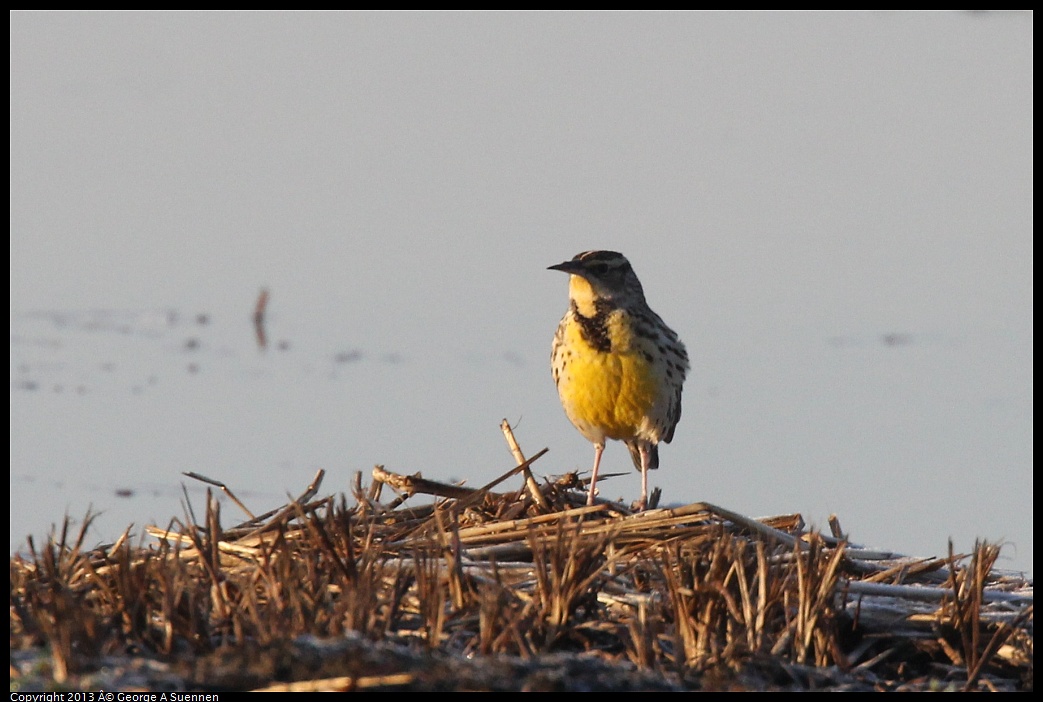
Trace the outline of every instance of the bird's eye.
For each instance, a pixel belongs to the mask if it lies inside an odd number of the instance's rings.
[[[605,275],[608,271],[608,265],[604,263],[597,263],[590,267],[591,272],[597,275]]]

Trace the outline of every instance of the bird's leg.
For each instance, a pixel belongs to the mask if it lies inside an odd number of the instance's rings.
[[[600,461],[604,447],[604,443],[596,443],[594,446],[595,450],[595,454],[587,503],[589,505],[593,505],[596,492],[596,484]]]
[[[638,510],[643,512],[646,508],[648,503],[648,474],[651,457],[651,449],[647,444],[642,442],[639,448],[641,463],[642,489],[640,501],[638,505]]]

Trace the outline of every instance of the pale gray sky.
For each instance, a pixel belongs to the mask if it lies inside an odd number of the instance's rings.
[[[589,468],[593,450],[563,417],[548,371],[549,342],[566,302],[566,281],[545,267],[592,247],[620,250],[632,260],[652,305],[684,338],[693,361],[681,422],[653,480],[670,502],[711,501],[752,516],[798,512],[820,526],[833,511],[856,541],[923,556],[943,553],[949,536],[966,552],[977,537],[1008,541],[1004,566],[1032,568],[1032,123],[1032,14],[1019,13],[15,13],[11,14],[11,545],[90,504],[105,510],[96,539],[112,539],[124,526],[179,515],[180,470],[194,470],[228,481],[264,508],[303,488],[319,466],[329,471],[327,490],[346,490],[352,473],[380,463],[393,470],[482,484],[512,466],[497,425],[502,417],[520,421],[518,436],[528,454],[549,446],[537,474]],[[258,353],[248,319],[260,287],[271,289],[270,334],[291,348]],[[627,473],[605,484],[605,495],[636,499],[640,483],[622,446],[608,446],[604,470]],[[113,497],[119,487],[137,491],[134,500]]]

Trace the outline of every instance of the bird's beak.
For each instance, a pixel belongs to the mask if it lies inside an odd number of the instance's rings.
[[[582,270],[582,266],[574,260],[570,260],[555,265],[549,266],[547,270],[557,270],[576,275],[580,275]]]

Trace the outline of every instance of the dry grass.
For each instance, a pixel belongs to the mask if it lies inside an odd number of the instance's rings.
[[[706,503],[634,513],[621,504],[583,505],[583,485],[576,475],[538,485],[518,451],[519,467],[477,491],[378,470],[366,488],[358,478],[350,506],[345,496],[315,499],[321,479],[283,509],[228,529],[222,526],[221,503],[209,494],[203,516],[148,530],[154,542],[136,547],[126,537],[106,548],[83,549],[85,527],[73,538],[65,530],[11,561],[12,689],[79,688],[102,683],[126,689],[547,689],[835,689],[1032,689],[1032,583],[993,571],[999,548],[982,543],[967,557],[912,559],[851,548],[844,539],[806,531],[798,514],[756,521]],[[440,496],[433,503],[407,507],[416,491]],[[493,491],[519,474],[515,492]],[[397,487],[397,494],[383,503],[384,486]]]

